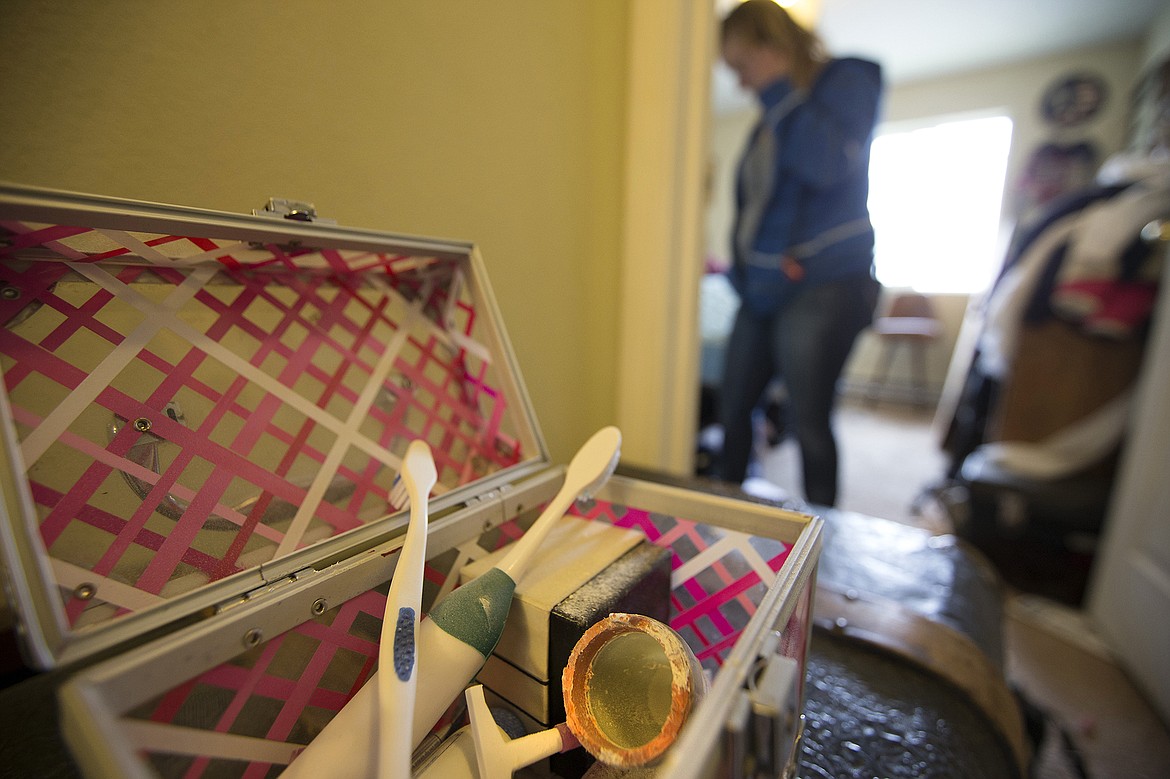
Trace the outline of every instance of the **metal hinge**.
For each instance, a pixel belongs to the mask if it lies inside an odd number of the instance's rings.
[[[500,501],[512,490],[512,485],[508,484],[504,484],[496,488],[491,489],[481,494],[470,497],[464,503],[465,507],[469,508],[483,505],[485,503]]]
[[[306,202],[282,198],[270,198],[263,209],[253,211],[254,215],[298,221],[333,225],[337,224],[336,220],[322,217],[318,215],[314,204]]]
[[[280,578],[265,582],[257,587],[216,606],[215,610],[217,614],[222,613],[243,605],[254,602],[260,598],[266,598],[274,594],[281,595],[285,588],[302,580],[306,577],[315,573],[315,569],[310,565]]]
[[[506,484],[499,487],[471,497],[464,501],[463,507],[472,511],[472,516],[478,517],[474,521],[481,532],[487,532],[503,524],[514,517],[509,515],[509,505],[508,496],[512,489],[511,485]]]

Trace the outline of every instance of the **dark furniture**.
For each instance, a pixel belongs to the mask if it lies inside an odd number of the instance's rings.
[[[826,521],[806,686],[805,727],[801,745],[799,774],[806,778],[851,776],[1023,778],[1028,757],[1020,711],[1003,678],[1002,606],[999,578],[981,556],[953,536],[938,536],[888,520],[832,510],[822,513]],[[55,690],[70,670],[31,675],[12,664],[9,653],[7,687],[0,691],[0,777],[75,777],[78,773],[57,730]],[[701,480],[686,480],[689,487],[727,494],[729,488]]]

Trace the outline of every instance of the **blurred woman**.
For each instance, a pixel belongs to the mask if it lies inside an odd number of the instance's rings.
[[[830,59],[818,37],[798,24],[773,0],[747,0],[726,16],[721,29],[722,57],[744,86],[758,94],[763,114],[747,143],[737,176],[732,266],[728,275],[742,302],[729,341],[720,399],[725,438],[718,475],[727,481],[744,481],[753,446],[752,412],[773,375],[781,375],[787,388],[792,426],[801,452],[805,498],[816,505],[833,506],[837,497],[837,448],[831,424],[838,380],[857,335],[871,322],[880,288],[873,275],[873,232],[867,207],[869,153],[882,91],[880,66],[862,59]]]

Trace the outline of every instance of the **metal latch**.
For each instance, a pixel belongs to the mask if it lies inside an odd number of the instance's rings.
[[[760,658],[758,670],[745,689],[739,691],[726,727],[728,776],[748,778],[788,776],[793,760],[793,753],[800,725],[800,703],[799,698],[801,671],[799,663],[793,659],[775,653]]]
[[[314,204],[306,202],[282,198],[270,198],[263,209],[253,211],[253,215],[287,219],[292,221],[311,222],[323,224],[337,224],[336,220],[322,217],[318,215]]]

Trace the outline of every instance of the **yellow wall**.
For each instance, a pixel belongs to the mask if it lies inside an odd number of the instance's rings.
[[[1143,40],[1129,40],[1075,50],[944,78],[925,80],[897,86],[889,91],[884,118],[889,123],[912,122],[930,117],[979,113],[1004,113],[1013,120],[1013,131],[1007,185],[1009,192],[1018,180],[1032,153],[1044,143],[1086,140],[1095,143],[1103,155],[1111,154],[1125,147],[1129,116],[1129,98],[1138,78],[1144,44]],[[1044,91],[1060,78],[1076,72],[1090,72],[1100,75],[1107,83],[1108,97],[1100,113],[1084,125],[1060,130],[1046,124],[1039,109]]]
[[[627,8],[624,1],[471,3],[461,0],[246,3],[221,0],[195,3],[97,2],[53,5],[32,0],[4,0],[0,23],[9,34],[0,52],[0,180],[245,213],[275,196],[309,200],[342,224],[474,241],[480,245],[545,436],[555,459],[563,462],[594,429],[613,420],[621,237]]]

